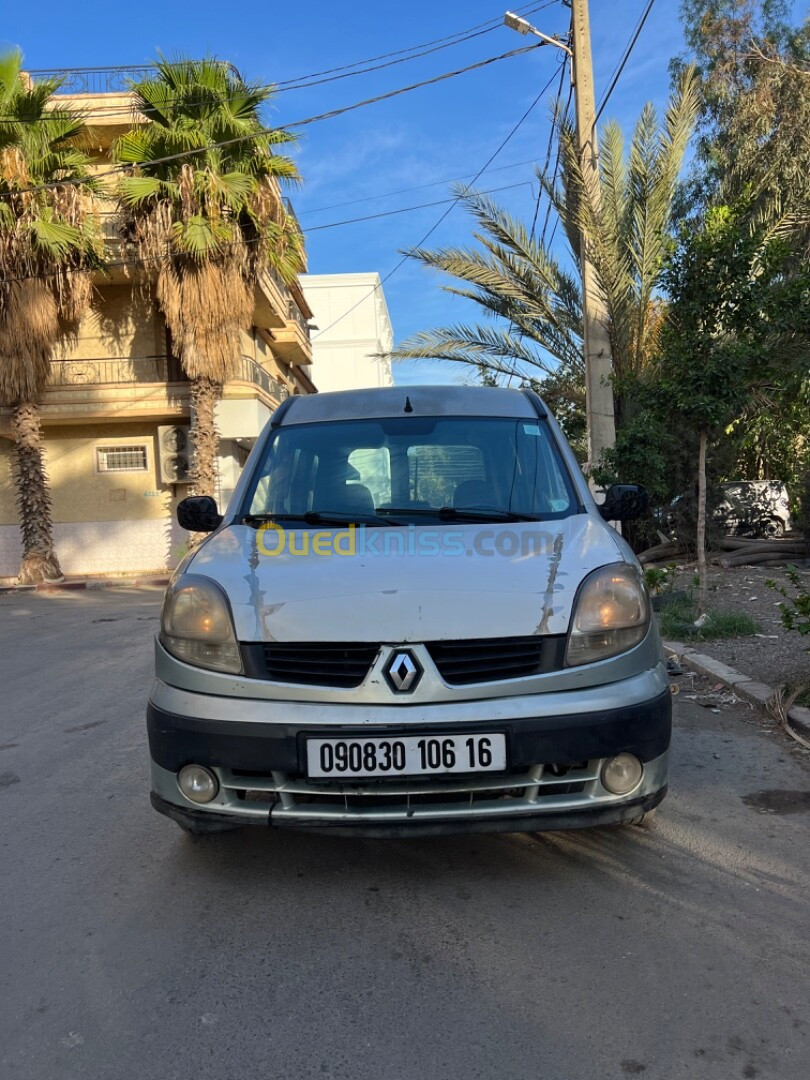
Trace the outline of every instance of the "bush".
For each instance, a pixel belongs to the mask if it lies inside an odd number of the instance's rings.
[[[787,602],[779,604],[782,623],[786,629],[795,631],[802,636],[810,635],[810,592],[795,566],[790,565],[784,570],[789,583],[793,588],[794,594],[790,595],[786,587],[778,585],[772,579],[766,582],[769,588],[773,588],[783,596]]]
[[[665,639],[687,641],[714,640],[756,635],[760,629],[759,624],[751,617],[745,613],[707,611],[705,622],[699,627],[694,625],[697,615],[697,607],[694,601],[688,598],[679,598],[670,603],[664,604],[659,614],[659,622],[662,635]]]

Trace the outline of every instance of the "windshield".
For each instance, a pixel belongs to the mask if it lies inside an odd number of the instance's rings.
[[[540,420],[474,417],[401,417],[285,426],[275,429],[255,470],[253,481],[240,513],[247,518],[310,518],[313,525],[318,517],[363,522],[386,519],[389,524],[447,520],[540,519],[560,518],[578,512],[578,501],[571,479],[545,423]]]

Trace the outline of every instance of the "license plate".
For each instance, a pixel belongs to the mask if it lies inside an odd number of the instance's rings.
[[[308,739],[306,745],[308,774],[310,778],[351,778],[385,776],[405,776],[498,771],[506,768],[506,747],[504,734],[461,735],[375,737],[339,739]]]

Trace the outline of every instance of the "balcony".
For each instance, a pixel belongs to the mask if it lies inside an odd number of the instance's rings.
[[[240,372],[225,386],[223,396],[216,406],[216,420],[221,439],[254,441],[264,428],[271,414],[288,394],[287,388],[248,356],[242,356]],[[245,393],[245,383],[249,389]]]
[[[152,384],[188,381],[178,358],[163,356],[148,356],[144,357],[123,357],[76,359],[52,362],[48,387],[72,387],[92,385]]]
[[[274,333],[276,329],[285,327],[286,321],[286,312],[289,300],[289,292],[281,277],[272,268],[268,268],[261,273],[259,281],[259,287],[256,291],[256,323],[268,329]]]
[[[241,359],[241,364],[238,374],[229,382],[228,387],[237,382],[246,383],[258,388],[271,400],[274,405],[278,404],[288,396],[288,390],[280,381],[272,376],[255,361],[250,357],[243,355]]]
[[[132,83],[148,77],[156,72],[155,64],[135,66],[43,69],[31,70],[27,73],[36,81],[60,77],[64,80],[59,91],[59,95],[90,95],[128,93]]]
[[[41,402],[42,417],[48,423],[78,423],[102,419],[171,418],[189,415],[189,383],[176,357],[153,355],[128,357],[81,357],[52,362],[48,383]]]
[[[78,423],[89,420],[147,418],[187,416],[189,409],[189,381],[178,358],[171,356],[141,356],[133,357],[76,358],[52,363],[48,384],[41,403],[43,419],[50,423]],[[226,386],[224,396],[231,399],[254,398],[270,409],[275,408],[288,394],[287,388],[251,358],[243,355],[237,374]]]
[[[273,329],[273,350],[286,364],[301,365],[307,365],[312,363],[312,348],[310,338],[310,330],[304,317],[290,301],[289,317],[284,328]]]
[[[59,95],[83,95],[94,96],[102,94],[125,94],[130,92],[132,84],[154,75],[158,67],[153,64],[105,67],[68,67],[30,70],[26,73],[36,82],[46,79],[59,78],[64,79],[59,91]],[[234,74],[236,78],[241,78],[238,68],[226,61],[221,61],[222,65]]]

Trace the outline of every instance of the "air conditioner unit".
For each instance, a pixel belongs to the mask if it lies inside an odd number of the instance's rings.
[[[190,482],[190,475],[192,455],[192,445],[189,425],[166,425],[158,427],[158,453],[160,482],[164,484],[186,484]]]

